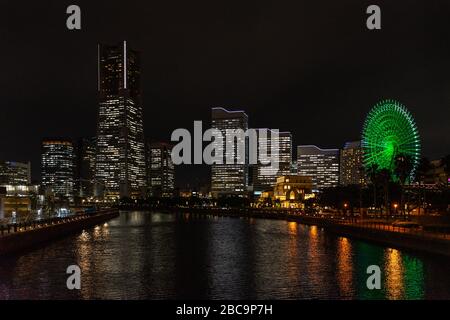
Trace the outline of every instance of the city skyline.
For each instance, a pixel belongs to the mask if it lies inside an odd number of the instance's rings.
[[[31,30],[16,4],[8,4],[11,18],[6,39],[11,48],[1,53],[9,62],[0,78],[2,99],[7,107],[0,123],[4,135],[14,132],[11,138],[3,140],[0,158],[18,161],[31,161],[35,180],[39,178],[39,151],[41,139],[46,136],[61,136],[74,138],[95,136],[97,106],[96,43],[117,43],[126,39],[132,46],[142,53],[143,103],[147,140],[168,141],[172,129],[191,126],[192,120],[209,121],[209,108],[217,106],[244,110],[252,115],[250,126],[277,128],[292,131],[293,145],[314,144],[329,148],[339,148],[347,141],[359,140],[361,132],[361,123],[372,106],[381,99],[392,98],[403,102],[415,117],[423,140],[423,154],[432,159],[444,156],[450,148],[446,119],[450,118],[448,103],[449,82],[446,76],[450,68],[449,49],[438,42],[446,36],[445,2],[424,12],[421,5],[411,3],[408,12],[400,14],[401,3],[380,3],[383,9],[383,29],[377,34],[367,33],[362,22],[364,7],[326,4],[332,13],[321,15],[319,5],[289,3],[287,8],[274,10],[262,2],[256,15],[248,15],[251,5],[243,13],[233,12],[234,4],[229,4],[230,11],[218,11],[208,5],[197,7],[197,13],[188,7],[184,8],[194,19],[176,13],[177,23],[169,24],[164,21],[170,8],[161,3],[151,8],[143,4],[131,3],[125,7],[113,5],[106,8],[80,0],[79,6],[83,9],[83,26],[79,34],[57,26],[61,8],[55,4],[44,8],[34,3],[30,11],[41,18],[39,31]],[[185,181],[191,170],[206,172],[198,167],[182,167],[178,176]],[[29,56],[27,46],[34,43],[39,38],[41,49]],[[125,23],[116,26],[110,22],[120,15]],[[340,43],[336,39],[340,33],[348,35]],[[101,13],[105,20],[99,23],[95,17]],[[14,127],[17,123],[24,125],[20,131]],[[34,32],[47,35],[43,39]],[[34,79],[37,74],[41,75],[39,82]],[[168,127],[165,119],[172,119]],[[426,50],[433,45],[434,51]],[[152,19],[140,18],[150,15]],[[425,41],[416,41],[418,36]]]
[[[0,79],[0,300],[22,300],[147,301],[153,313],[204,318],[281,315],[281,311],[295,312],[311,301],[329,301],[438,300],[450,299],[450,125],[450,1],[329,0],[245,1],[214,0],[154,2],[139,0],[116,1],[41,1],[24,4],[6,0],[0,21],[2,71]],[[324,310],[314,302],[313,311]]]

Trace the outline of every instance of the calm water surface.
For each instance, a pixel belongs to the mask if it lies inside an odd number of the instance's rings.
[[[14,257],[0,258],[0,299],[163,299],[167,298],[208,299],[441,299],[450,299],[450,260],[442,257],[418,255],[337,236],[314,226],[306,226],[292,222],[258,219],[204,217],[186,214],[165,214],[137,212],[122,212],[120,216],[104,225],[89,229],[48,244],[43,247]],[[82,268],[81,291],[66,289],[66,267],[75,263]],[[373,264],[379,265],[382,271],[382,289],[370,291],[366,286],[366,267]]]

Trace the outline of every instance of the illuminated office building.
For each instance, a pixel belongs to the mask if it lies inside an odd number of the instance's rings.
[[[337,186],[339,182],[339,149],[322,149],[313,145],[300,145],[297,150],[298,174],[302,176],[309,176],[312,178],[313,188],[316,191],[324,188]]]
[[[75,149],[75,178],[74,182],[75,194],[76,197],[81,198],[92,197],[94,190],[94,180],[96,152],[96,137],[92,138],[81,138],[76,142]]]
[[[29,213],[32,208],[32,195],[38,195],[38,185],[31,185],[31,166],[30,162],[0,161],[0,219],[6,217],[10,217],[13,212],[17,214]]]
[[[235,130],[240,129],[245,132],[248,128],[248,115],[243,111],[230,111],[223,108],[212,108],[212,128],[220,130],[224,139],[217,147],[218,152],[223,153],[223,159],[222,164],[215,164],[211,165],[211,192],[214,197],[229,195],[236,195],[241,196],[247,191],[248,181],[248,146],[245,137],[239,137],[236,141],[236,146],[243,143],[245,147],[245,159],[239,159],[237,148],[233,150],[227,150],[231,148],[225,148],[226,142],[226,130]],[[233,160],[233,164],[225,162],[227,157]]]
[[[289,132],[279,132],[279,169],[278,176],[290,175],[290,173],[292,162],[292,134]]]
[[[290,174],[293,175],[297,175],[298,173],[298,162],[299,161],[295,160],[293,162],[292,160]]]
[[[46,194],[52,194],[57,197],[72,200],[73,198],[74,184],[74,148],[71,140],[55,138],[50,139],[44,139],[42,142],[42,158],[41,160],[42,185]]]
[[[175,174],[174,165],[171,157],[172,145],[160,142],[161,143],[150,143],[147,148],[148,178],[148,184],[151,196],[162,197],[171,197],[174,195],[175,183]]]
[[[95,176],[97,185],[103,190],[104,195],[115,198],[132,196],[145,190],[146,182],[145,148],[143,126],[143,115],[140,85],[140,63],[139,54],[135,51],[130,49],[125,40],[124,42],[116,46],[98,45],[98,81],[99,103],[97,138],[97,152]]]
[[[291,174],[292,156],[292,134],[289,132],[278,132],[278,150],[274,150],[276,153],[273,158],[278,157],[278,167],[270,164],[264,164],[260,161],[261,152],[267,155],[268,159],[271,159],[272,153],[272,142],[274,138],[272,135],[272,131],[267,129],[261,129],[268,132],[264,135],[260,135],[258,129],[258,163],[252,166],[253,179],[253,191],[258,193],[272,189],[277,181],[277,177]]]
[[[365,184],[365,180],[366,182],[363,166],[363,150],[361,145],[361,141],[355,141],[351,142],[347,142],[344,146],[340,153],[340,184],[345,186],[348,185],[352,185]]]
[[[0,185],[6,185],[19,186],[17,185],[26,186],[31,183],[31,166],[30,162],[25,163],[21,162],[7,161],[0,161]]]

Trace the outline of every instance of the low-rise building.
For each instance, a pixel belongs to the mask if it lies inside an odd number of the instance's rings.
[[[303,208],[303,203],[306,197],[312,193],[313,185],[312,179],[310,176],[288,175],[277,178],[276,184],[274,188],[273,195],[273,199],[278,202],[279,200],[281,207],[290,208]]]

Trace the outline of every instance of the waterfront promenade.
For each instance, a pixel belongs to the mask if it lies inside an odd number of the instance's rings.
[[[83,230],[85,228],[91,227],[109,220],[119,215],[118,209],[105,209],[94,212],[86,213],[80,213],[64,217],[54,217],[45,219],[22,222],[12,224],[0,225],[0,255],[13,253],[30,248],[35,246],[57,238],[63,237],[71,233]]]

